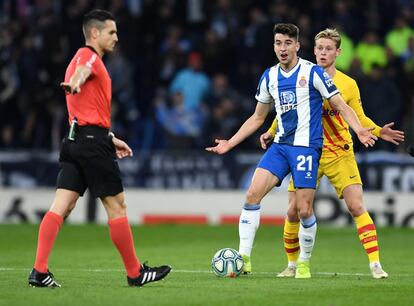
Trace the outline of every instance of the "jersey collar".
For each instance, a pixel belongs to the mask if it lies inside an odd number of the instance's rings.
[[[95,49],[91,46],[87,45],[85,45],[85,48],[88,48],[92,51],[98,55],[99,55]]]

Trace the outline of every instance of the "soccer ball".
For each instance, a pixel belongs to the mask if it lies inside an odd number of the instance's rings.
[[[222,277],[236,277],[241,274],[244,264],[243,260],[239,252],[231,248],[223,248],[216,252],[212,259],[211,266],[213,271],[217,276]]]

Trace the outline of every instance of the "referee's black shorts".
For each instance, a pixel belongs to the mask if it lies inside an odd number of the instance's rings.
[[[76,132],[76,140],[72,141],[66,138],[62,141],[59,160],[61,169],[57,179],[57,187],[78,192],[82,197],[87,187],[93,197],[99,197],[114,196],[123,191],[122,180],[115,152],[115,147],[111,139],[108,135],[108,129],[103,128],[96,126],[78,126]]]

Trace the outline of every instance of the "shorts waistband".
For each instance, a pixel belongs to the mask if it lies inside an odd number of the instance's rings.
[[[97,126],[91,125],[87,125],[85,126],[77,126],[76,133],[79,136],[94,136],[99,138],[103,138],[107,136],[108,136],[109,130],[109,129]]]

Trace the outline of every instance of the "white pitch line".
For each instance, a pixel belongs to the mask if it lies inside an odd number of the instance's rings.
[[[70,272],[78,271],[83,272],[101,273],[112,272],[123,272],[125,269],[61,269],[53,269],[53,271]],[[372,276],[368,273],[359,273],[337,272],[313,272],[312,274],[316,275],[337,276]],[[214,272],[207,270],[192,270],[174,269],[173,267],[172,272],[177,273],[188,273],[209,274]],[[15,271],[30,271],[32,268],[26,268],[4,267],[0,267],[0,272]],[[278,273],[275,271],[273,272],[253,272],[252,275],[275,275]],[[413,274],[392,274],[392,276],[398,277],[409,276],[413,276]]]

